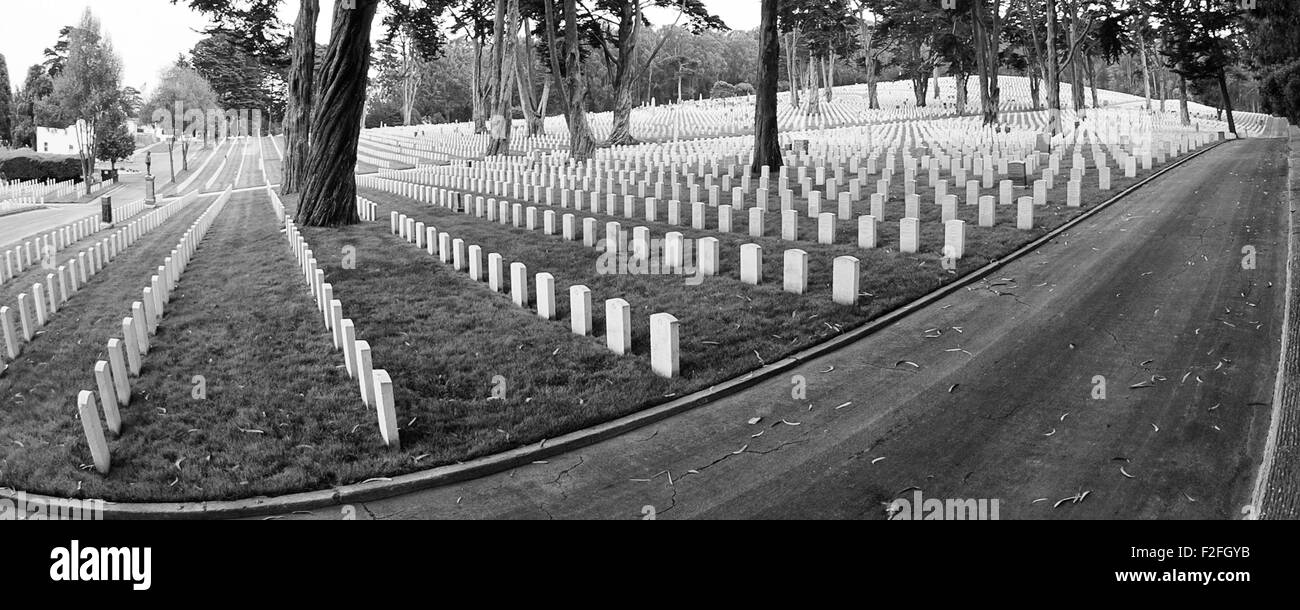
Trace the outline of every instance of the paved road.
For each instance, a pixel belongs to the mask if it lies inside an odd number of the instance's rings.
[[[143,160],[145,151],[154,151],[153,168],[160,193],[170,194],[166,149],[164,144],[154,144],[136,152],[132,159],[119,165],[119,168],[138,168],[142,173],[123,173],[119,184],[111,185],[90,202],[50,204],[47,208],[8,216],[0,217],[0,250],[27,237],[47,231],[100,211],[100,196],[107,195],[111,196],[116,205],[140,201],[144,199],[146,191]],[[215,171],[219,158],[204,168],[203,164],[210,151],[196,148],[191,150],[191,169],[203,168],[201,179],[205,179]]]
[[[360,518],[640,518],[652,512],[658,518],[885,518],[884,505],[899,497],[998,499],[1001,518],[1237,518],[1246,501],[1267,426],[1279,346],[1284,280],[1286,211],[1280,202],[1284,139],[1230,142],[1188,164],[987,280],[930,306],[887,330],[805,365],[795,373],[807,381],[807,400],[792,399],[792,377],[783,377],[662,423],[538,464],[487,478],[354,507]],[[292,518],[335,518],[350,513],[333,508]],[[1242,269],[1245,246],[1255,252],[1254,269]],[[1085,491],[1082,501],[1055,505]]]

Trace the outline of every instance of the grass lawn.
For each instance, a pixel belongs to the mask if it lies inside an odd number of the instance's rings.
[[[130,315],[131,302],[142,299],[140,293],[187,228],[207,208],[203,200],[187,206],[110,262],[53,315],[0,378],[0,396],[4,405],[0,410],[0,486],[67,496],[76,493],[80,483],[94,484],[99,476],[78,470],[79,465],[92,463],[77,412],[77,392],[95,388],[93,366],[97,360],[107,360],[106,346],[108,339],[121,336],[121,319]],[[7,304],[10,285],[3,287]]]

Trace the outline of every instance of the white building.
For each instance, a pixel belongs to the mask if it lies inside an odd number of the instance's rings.
[[[36,127],[36,151],[42,153],[69,155],[79,155],[80,150],[93,151],[94,133],[83,121],[79,120],[77,124],[64,128]]]

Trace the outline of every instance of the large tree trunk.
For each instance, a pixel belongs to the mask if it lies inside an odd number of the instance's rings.
[[[1070,63],[1073,105],[1077,112],[1086,108],[1085,92],[1082,80],[1082,66],[1078,56],[1080,50],[1076,48],[1071,54]],[[1080,36],[1078,32],[1078,13],[1076,0],[1070,0],[1068,4],[1069,16],[1069,37],[1072,47],[1079,44]]]
[[[1144,109],[1148,111],[1152,110],[1151,74],[1148,65],[1148,60],[1145,40],[1139,30],[1139,51],[1141,58],[1143,79],[1142,83],[1145,101],[1144,105]]]
[[[835,64],[837,60],[836,54],[833,50],[826,60],[825,81],[826,85],[825,94],[825,99],[828,103],[834,101],[835,73]]]
[[[1085,54],[1086,69],[1088,78],[1089,87],[1091,94],[1092,108],[1099,108],[1100,106],[1098,99],[1096,80],[1096,73],[1094,67],[1092,53]]]
[[[877,93],[879,76],[878,61],[872,52],[872,47],[874,35],[874,30],[870,23],[864,18],[858,17],[861,30],[861,44],[864,54],[864,66],[866,70],[869,109],[879,109],[879,102]],[[866,12],[865,5],[861,11]]]
[[[777,113],[777,84],[779,79],[780,45],[777,27],[777,6],[780,0],[761,0],[761,23],[759,33],[759,56],[756,93],[755,132],[755,152],[752,169],[757,176],[765,165],[774,174],[783,164],[779,143]]]
[[[1218,72],[1218,80],[1223,103],[1223,109],[1227,118],[1228,130],[1236,136],[1237,132],[1233,110],[1232,102],[1226,76],[1226,69],[1221,67]]]
[[[1157,69],[1154,77],[1155,81],[1156,94],[1159,99],[1159,111],[1163,113],[1166,108],[1166,104],[1168,97],[1168,93],[1165,72],[1161,69]]]
[[[800,91],[802,87],[800,80],[800,62],[797,51],[798,43],[798,30],[796,27],[790,34],[790,42],[787,48],[787,62],[790,87],[790,94],[792,106],[796,108],[801,108],[801,102]]]
[[[1045,13],[1047,34],[1045,45],[1047,59],[1045,74],[1049,120],[1049,135],[1054,136],[1062,131],[1060,112],[1061,108],[1060,89],[1060,67],[1056,45],[1057,35],[1057,21],[1056,0],[1046,0],[1046,9]]]
[[[809,101],[808,116],[820,116],[821,112],[820,103],[820,71],[817,66],[816,58],[810,53],[808,67],[808,74],[810,79],[808,97]]]
[[[587,95],[587,85],[582,70],[577,21],[576,0],[563,0],[565,29],[564,34],[565,38],[562,98],[565,102],[565,114],[570,137],[570,158],[576,161],[585,161],[590,158],[596,146],[587,118],[585,106]],[[558,56],[559,46],[556,39],[557,18],[554,13],[554,1],[544,1],[549,43],[554,74],[561,74]]]
[[[927,107],[929,81],[930,77],[924,70],[916,74],[911,78],[917,107]]]
[[[1032,2],[1027,4],[1029,30],[1033,52],[1033,59],[1027,63],[1029,67],[1027,74],[1029,79],[1032,110],[1037,111],[1041,109],[1041,81],[1043,69],[1044,53],[1039,37],[1037,24]]]
[[[998,84],[998,50],[1000,39],[1000,21],[996,9],[989,14],[984,0],[975,0],[972,4],[972,18],[975,41],[975,50],[984,126],[997,123],[999,116],[999,102],[1000,92]]]
[[[505,68],[507,56],[505,50],[507,44],[506,33],[506,0],[496,0],[493,46],[493,75],[494,79],[493,100],[493,115],[491,119],[490,139],[486,154],[490,156],[509,154],[510,144],[510,128],[512,124],[510,109],[510,96],[508,74]],[[513,38],[513,31],[509,37]]]
[[[636,49],[638,42],[641,17],[639,2],[624,2],[620,10],[620,19],[618,27],[618,56],[616,62],[614,87],[615,97],[612,130],[609,141],[609,145],[624,145],[637,143],[630,133],[631,128],[630,121],[634,104],[632,88],[634,63],[636,62]]]
[[[483,41],[477,37],[473,37],[473,43],[475,55],[472,77],[472,119],[475,134],[482,134],[486,132],[486,108],[484,92],[486,88],[482,72],[483,56]]]
[[[355,0],[355,8],[347,9],[341,1],[335,5],[331,38],[323,63],[319,93],[312,125],[310,152],[301,196],[295,219],[303,226],[334,227],[359,223],[356,207],[355,166],[371,56],[370,35],[379,0]]]
[[[1042,109],[1041,91],[1042,81],[1039,68],[1036,65],[1030,69],[1029,74],[1030,93],[1032,106],[1033,110],[1037,111]]]
[[[1188,103],[1188,97],[1187,82],[1185,77],[1180,75],[1180,124],[1185,127],[1191,125]]]
[[[535,92],[536,74],[532,49],[531,29],[528,19],[522,19],[524,38],[522,44],[516,45],[517,53],[515,68],[519,89],[520,103],[524,113],[528,135],[532,137],[545,135],[544,115],[545,98],[549,93],[549,84],[544,90],[542,100],[539,105]],[[511,5],[513,19],[519,20],[519,7],[518,0],[512,0]]]
[[[316,26],[319,14],[319,0],[302,0],[294,31],[292,46],[292,61],[289,84],[289,95],[284,126],[286,141],[286,156],[283,168],[281,191],[286,194],[297,193],[300,187],[309,152],[310,131],[313,105],[316,43]]]
[[[968,98],[968,83],[970,75],[963,73],[954,74],[955,81],[956,111],[958,115],[963,115],[967,112]]]
[[[421,74],[418,57],[414,48],[414,41],[408,34],[402,34],[402,56],[401,60],[402,70],[402,109],[404,125],[409,126],[413,125],[415,103],[421,81]]]

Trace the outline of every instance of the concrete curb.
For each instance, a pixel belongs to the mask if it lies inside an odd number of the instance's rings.
[[[1290,215],[1284,313],[1278,368],[1269,428],[1249,504],[1243,511],[1243,519],[1273,519],[1275,513],[1283,513],[1277,518],[1295,518],[1295,494],[1288,498],[1285,491],[1279,492],[1283,497],[1268,493],[1280,434],[1284,423],[1293,427],[1295,414],[1300,412],[1300,326],[1296,323],[1300,315],[1300,297],[1297,293],[1296,276],[1300,268],[1300,228],[1296,217],[1300,210],[1297,195],[1300,190],[1300,175],[1297,171],[1300,160],[1300,127],[1289,126],[1288,176],[1285,186]]]
[[[39,205],[32,207],[0,212],[0,217],[6,217],[34,211],[48,209],[48,206],[44,205]]]
[[[1051,241],[1165,174],[1227,142],[1218,140],[1165,167],[1070,221],[1020,248],[1003,259],[996,260],[912,302],[851,331],[734,379],[665,404],[537,444],[467,462],[390,478],[382,478],[327,490],[241,500],[180,503],[105,503],[104,519],[145,520],[232,519],[282,514],[387,498],[488,476],[601,442],[717,401],[798,366],[804,362],[833,352],[874,333],[988,276]],[[14,497],[14,490],[0,490],[0,499]],[[28,500],[48,500],[52,498],[27,493]]]

